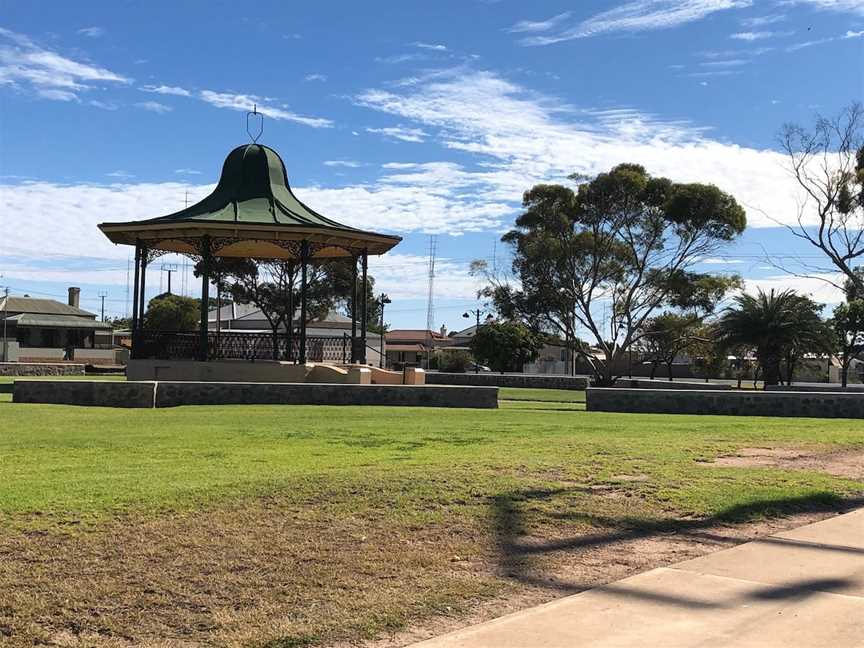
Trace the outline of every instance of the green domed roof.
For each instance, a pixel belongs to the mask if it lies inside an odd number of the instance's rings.
[[[199,202],[173,214],[153,219],[149,222],[171,222],[191,220],[220,221],[231,221],[244,224],[269,223],[288,225],[330,227],[346,230],[355,229],[322,216],[304,204],[293,194],[288,181],[285,165],[276,151],[266,146],[258,144],[247,144],[233,149],[225,160],[219,182],[212,193]]]
[[[283,258],[292,254],[286,242],[308,241],[317,245],[316,255],[324,257],[353,255],[358,250],[364,250],[370,254],[382,254],[400,242],[400,237],[375,233],[344,225],[317,213],[298,199],[291,190],[284,163],[276,151],[266,146],[255,143],[237,147],[229,153],[224,162],[220,179],[213,192],[199,202],[169,215],[139,221],[102,223],[98,227],[115,243],[134,245],[141,240],[152,248],[170,252],[189,253],[195,250],[194,240],[206,237],[222,239],[223,246],[218,254],[254,258]],[[261,242],[277,244],[267,246]]]

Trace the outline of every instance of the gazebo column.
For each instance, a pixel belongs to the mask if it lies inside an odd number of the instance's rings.
[[[368,251],[364,249],[362,255],[362,284],[361,288],[362,292],[361,303],[361,332],[360,351],[358,361],[362,364],[367,364],[367,309],[368,287],[367,279],[368,271]]]
[[[307,308],[307,268],[309,252],[309,246],[308,241],[303,240],[301,244],[301,293],[300,316],[300,333],[299,364],[306,364],[306,330]]]
[[[146,284],[146,272],[148,261],[148,249],[145,243],[140,243],[140,256],[139,260],[140,274],[140,286],[138,290],[138,323],[139,339],[144,327],[145,304],[146,300],[145,296]]]
[[[209,237],[205,237],[202,242],[202,251],[201,270],[202,282],[200,308],[198,360],[205,361],[209,360],[208,339],[209,297],[209,283],[212,257]]]
[[[135,248],[135,260],[133,290],[131,337],[132,338],[131,357],[135,359],[138,346],[139,315],[138,309],[139,293],[140,270],[141,250],[141,245],[140,241],[136,241]]]
[[[351,307],[350,311],[351,317],[351,340],[350,361],[351,365],[357,362],[357,298],[357,256],[352,254],[351,258],[352,268],[352,286]]]

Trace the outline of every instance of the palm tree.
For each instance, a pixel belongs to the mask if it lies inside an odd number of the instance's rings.
[[[717,324],[718,340],[728,346],[743,345],[755,348],[757,359],[763,373],[763,379],[766,385],[777,385],[781,379],[781,364],[785,359],[790,381],[795,358],[803,352],[821,348],[821,339],[828,339],[824,335],[824,324],[818,315],[822,307],[811,300],[790,290],[777,293],[772,289],[768,294],[759,290],[756,296],[743,294],[736,297],[734,306],[727,308]]]

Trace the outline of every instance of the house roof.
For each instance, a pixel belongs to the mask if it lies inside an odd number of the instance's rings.
[[[451,332],[449,337],[454,338],[467,337],[471,337],[475,334],[476,330],[476,324],[469,327],[459,331]]]
[[[6,297],[0,298],[0,318],[4,312],[13,313],[21,313],[44,314],[76,316],[80,317],[95,318],[95,314],[63,303],[55,300],[28,297],[8,296],[8,302]]]
[[[388,344],[385,351],[389,352],[391,351],[398,352],[426,352],[426,347],[421,344]]]
[[[441,334],[440,332],[427,330],[407,329],[395,329],[386,332],[385,339],[389,341],[392,340],[412,340],[425,341],[430,339],[434,341],[444,341],[448,340],[447,336]]]
[[[217,318],[217,311],[219,311],[219,318],[221,322],[237,321],[241,320],[246,321],[262,321],[266,320],[261,310],[252,304],[230,303],[222,306],[221,310],[217,309],[210,310],[208,316],[208,321],[215,323]],[[320,326],[324,326],[338,324],[350,324],[350,318],[331,310],[323,320],[313,320],[313,323]],[[300,309],[295,310],[295,320],[299,319]]]
[[[112,329],[112,324],[105,322],[100,322],[92,319],[70,315],[38,314],[30,313],[23,313],[8,317],[8,321],[13,321],[20,327],[63,328],[76,328],[92,330],[97,329]]]

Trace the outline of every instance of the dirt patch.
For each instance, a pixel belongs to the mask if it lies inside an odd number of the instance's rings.
[[[782,448],[743,448],[734,454],[719,457],[713,461],[703,463],[710,466],[743,467],[773,467],[787,469],[809,470],[827,473],[836,476],[854,479],[864,479],[864,449],[849,450],[821,453],[806,449]]]

